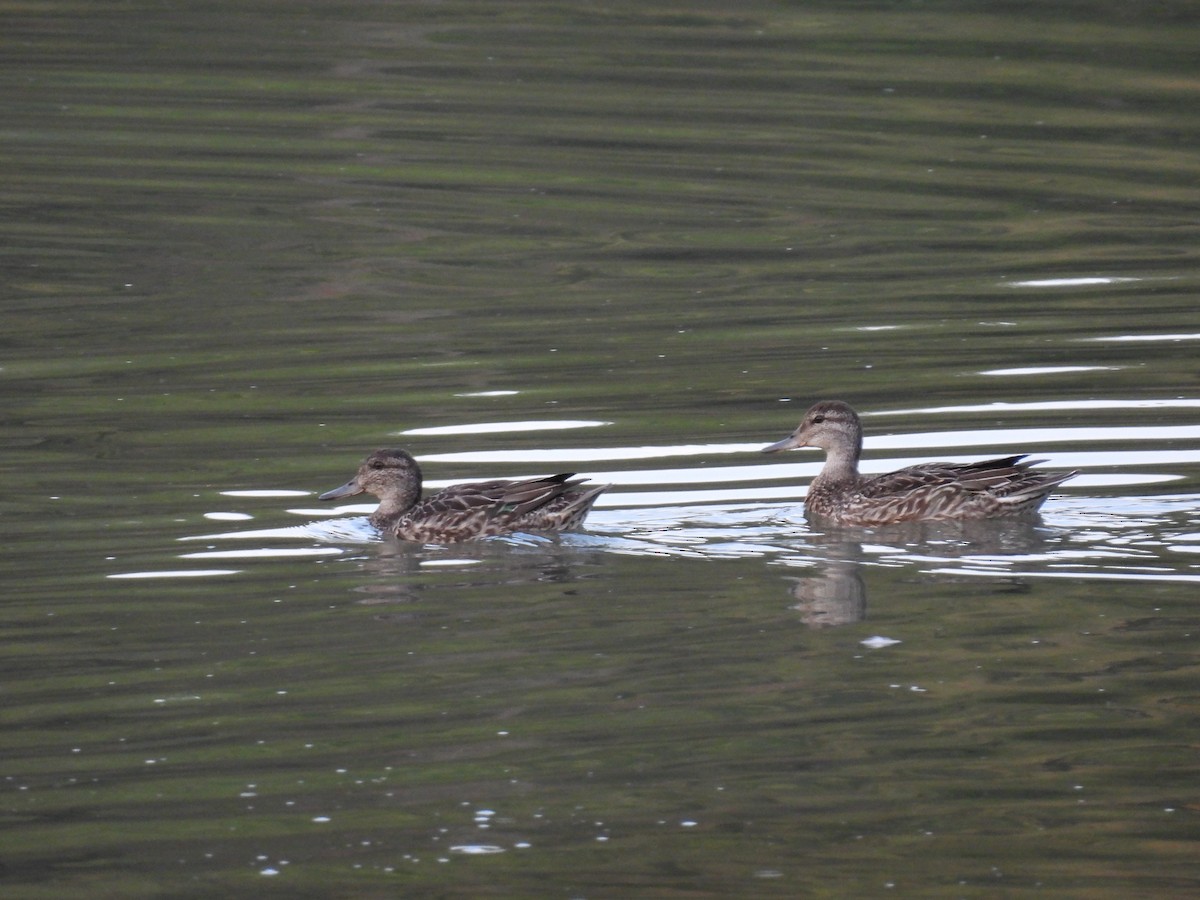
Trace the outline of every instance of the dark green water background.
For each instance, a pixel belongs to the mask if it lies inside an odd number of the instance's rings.
[[[1200,33],[1192,3],[708,2],[0,2],[0,371],[4,572],[0,619],[0,894],[6,898],[119,897],[1193,897],[1200,891],[1200,482],[1198,261],[1200,250]],[[806,402],[833,395],[867,412],[869,465],[1027,451],[1080,473],[1028,529],[814,533],[798,507],[816,456],[759,457],[754,450],[793,429]],[[435,482],[573,470],[616,483],[585,535],[428,549],[374,540],[359,520],[317,509],[313,494],[342,483],[368,449],[403,443]]]

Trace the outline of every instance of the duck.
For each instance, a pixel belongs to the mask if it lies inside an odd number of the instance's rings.
[[[975,520],[1024,516],[1036,513],[1053,489],[1079,473],[1040,471],[1029,468],[1039,460],[1028,460],[1024,454],[962,464],[943,462],[924,463],[876,476],[864,476],[857,471],[862,449],[863,430],[859,416],[851,406],[841,400],[823,400],[808,408],[798,428],[789,436],[762,449],[765,454],[803,447],[818,447],[826,452],[825,466],[811,484],[804,502],[807,518],[843,525],[878,526],[921,520],[936,521]]]
[[[407,541],[444,544],[517,532],[560,532],[579,528],[598,497],[612,485],[586,484],[587,480],[567,473],[526,480],[496,480],[452,485],[422,499],[422,473],[412,454],[402,449],[382,449],[371,452],[348,483],[318,495],[323,502],[369,493],[381,501],[368,520],[382,532]]]

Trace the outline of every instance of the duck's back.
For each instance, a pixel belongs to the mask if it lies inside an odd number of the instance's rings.
[[[861,477],[852,485],[820,485],[815,481],[805,505],[811,514],[845,524],[873,526],[917,520],[961,520],[1007,517],[1035,512],[1045,500],[1052,488],[1076,474],[1032,471],[1023,454],[966,464],[937,462],[921,464],[874,477]]]
[[[571,472],[548,477],[523,481],[499,480],[462,484],[450,486],[417,503],[400,518],[393,531],[400,539],[433,543],[448,543],[520,531],[561,531],[580,526],[597,497],[610,485],[582,486],[586,479],[574,479]]]

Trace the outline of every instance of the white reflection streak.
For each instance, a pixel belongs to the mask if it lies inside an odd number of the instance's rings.
[[[933,432],[867,437],[865,448],[887,450],[985,446],[998,448],[1006,452],[1020,452],[1030,445],[1050,443],[1073,443],[1084,444],[1102,441],[1148,441],[1200,439],[1200,426],[1161,426],[1157,427],[1063,428],[1035,428]],[[508,451],[468,451],[417,456],[423,462],[511,463],[551,465],[690,456],[708,456],[759,452],[769,442],[769,435],[761,443],[592,448],[535,449]],[[902,411],[908,414],[923,412],[948,412],[963,408],[943,408],[939,409]],[[1200,406],[1200,401],[1189,401],[1187,405]],[[989,406],[977,409],[994,409]]]
[[[111,574],[105,577],[112,579],[136,579],[159,578],[181,578],[204,577],[237,574],[242,570],[228,569],[210,569],[206,570],[168,570]]]
[[[679,484],[724,484],[736,482],[807,479],[816,475],[824,464],[817,451],[799,451],[799,458],[809,458],[810,463],[764,462],[758,465],[624,470],[590,470],[583,475],[592,481],[623,486]],[[1200,461],[1200,450],[1187,451],[1086,451],[1037,455],[1047,457],[1046,468],[1081,468],[1144,465],[1166,465]],[[866,474],[882,473],[914,463],[912,458],[890,457],[862,460],[860,470]],[[487,473],[468,479],[428,479],[423,483],[430,488],[444,487],[462,481],[480,481],[502,476]],[[938,461],[963,463],[977,460],[978,456],[939,454]],[[355,504],[336,508],[340,511],[371,511],[374,504]],[[330,514],[328,508],[288,510],[301,515]],[[534,477],[534,472],[521,477]]]
[[[418,428],[396,432],[397,435],[453,435],[559,430],[599,427],[614,424],[607,421],[573,420],[553,420],[549,421],[529,421],[480,423]]]
[[[219,492],[221,496],[257,498],[267,498],[286,497],[307,496],[310,492],[297,490],[275,489],[257,489],[255,490],[229,490]]]
[[[976,569],[964,567],[923,570],[926,574],[969,575],[989,577],[1056,578],[1079,580],[1118,580],[1147,581],[1147,575],[1094,570],[1090,571],[1076,570],[1057,572],[1039,572],[1002,569]],[[1183,582],[1200,582],[1200,575],[1190,575],[1155,571],[1152,580],[1156,583],[1164,581]]]
[[[1122,367],[1100,366],[1049,366],[1045,367],[1027,367],[985,370],[978,373],[987,376],[1006,376],[1029,375],[1058,374],[1094,371],[1116,371]]]
[[[878,416],[975,412],[1050,411],[1129,409],[1200,408],[1200,399],[1173,398],[1169,399],[1141,399],[1050,401],[1038,401],[1022,403],[996,402],[981,404],[879,411],[862,413],[863,416]]]
[[[264,548],[251,550],[209,551],[180,554],[180,558],[189,559],[226,559],[249,558],[304,557],[342,554],[342,550],[335,548],[306,548],[302,549],[288,548]]]
[[[1062,287],[1089,286],[1137,282],[1145,279],[1134,277],[1115,277],[1093,276],[1088,277],[1058,278],[1009,282],[1005,283],[1012,287]]]
[[[606,493],[599,498],[596,504],[597,508],[642,506],[671,507],[691,504],[738,503],[765,500],[800,499],[807,493],[807,488],[797,485],[768,488],[744,488],[733,490],[659,491],[625,493]]]
[[[654,459],[672,456],[696,456],[758,452],[769,442],[765,441],[751,444],[722,444],[599,448],[534,449],[509,451],[468,451],[438,454],[423,454],[416,457],[421,461],[444,462],[501,462],[534,463],[586,462],[610,460]]]

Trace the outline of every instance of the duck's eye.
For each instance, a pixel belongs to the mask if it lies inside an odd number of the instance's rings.
[[[379,460],[373,460],[369,465],[370,468],[374,470],[379,470],[385,468],[385,464]]]
[[[817,415],[813,417],[812,422],[815,424],[819,424],[825,421],[825,415]]]

